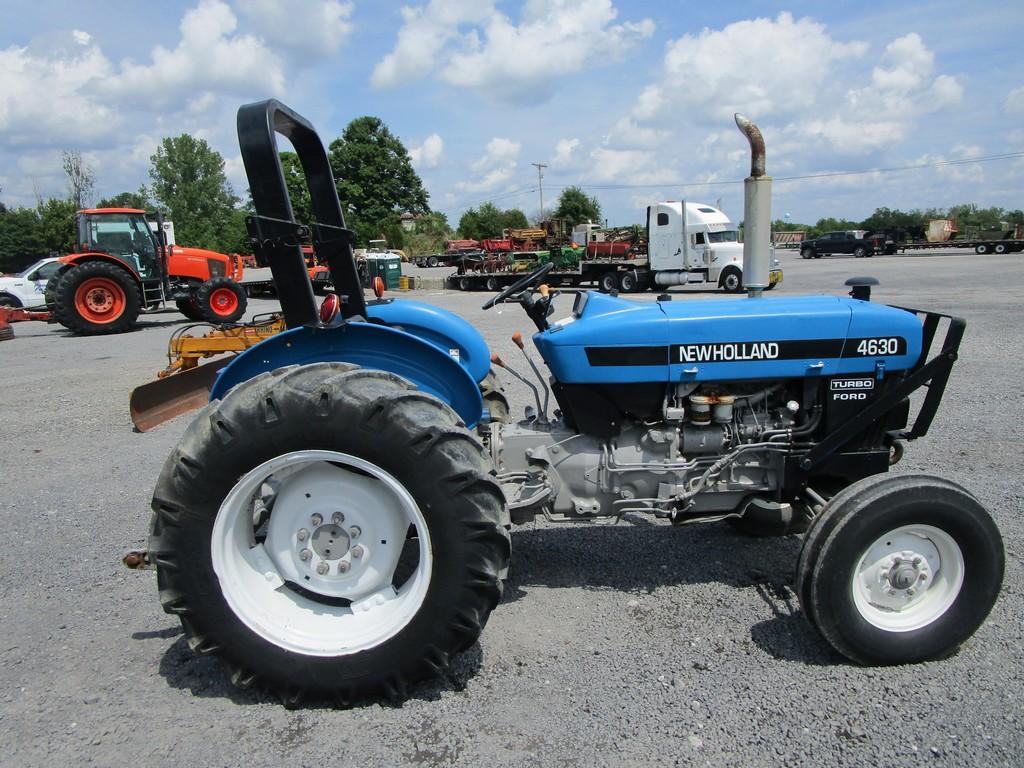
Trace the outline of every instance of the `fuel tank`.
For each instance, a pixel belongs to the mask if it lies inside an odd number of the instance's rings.
[[[637,302],[594,292],[579,293],[573,314],[534,336],[535,344],[558,381],[568,384],[759,380],[861,374],[883,378],[886,373],[911,368],[921,355],[922,323],[915,314],[901,309],[851,298],[819,295],[788,298],[692,300]]]

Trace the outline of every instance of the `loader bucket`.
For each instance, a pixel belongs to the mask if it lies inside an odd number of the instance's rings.
[[[133,423],[139,432],[145,432],[178,416],[200,408],[209,401],[209,393],[219,371],[233,360],[234,356],[228,357],[141,385],[133,390],[130,397],[130,412]]]

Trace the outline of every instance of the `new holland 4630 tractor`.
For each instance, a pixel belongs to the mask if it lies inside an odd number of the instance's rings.
[[[965,327],[961,319],[870,302],[870,279],[853,279],[852,298],[824,296],[767,299],[770,179],[764,174],[764,145],[756,126],[736,116],[752,145],[753,170],[746,182],[746,299],[637,302],[589,291],[577,294],[570,316],[550,322],[559,294],[543,285],[546,265],[486,302],[517,301],[538,329],[532,339],[549,371],[525,420],[508,421],[506,401],[494,388],[489,349],[476,329],[449,312],[413,301],[364,300],[326,152],[310,123],[271,100],[240,108],[238,135],[257,213],[248,224],[261,256],[271,265],[288,329],[241,354],[219,372],[207,405],[193,421],[156,482],[149,549],[134,559],[155,566],[164,610],[179,615],[194,652],[221,654],[238,686],[259,682],[292,702],[308,697],[347,701],[380,694],[401,698],[409,683],[442,673],[450,659],[475,641],[500,598],[511,555],[511,527],[537,517],[586,523],[642,512],[677,523],[728,519],[756,534],[806,531],[794,581],[804,613],[836,650],[859,664],[901,664],[951,655],[983,623],[999,592],[1005,562],[1001,537],[989,514],[970,493],[946,478],[887,473],[906,441],[924,436],[935,414]],[[304,228],[295,223],[278,157],[276,132],[291,139],[307,175],[316,218],[312,242],[329,264],[338,293],[317,310],[300,248]],[[910,394],[927,386],[911,420]],[[548,387],[558,408],[547,410]]]

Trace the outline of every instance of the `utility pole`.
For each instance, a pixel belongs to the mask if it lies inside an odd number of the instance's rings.
[[[540,222],[544,222],[543,192],[542,179],[543,181],[543,169],[549,166],[545,164],[537,163],[531,163],[538,171],[538,178],[540,198]]]

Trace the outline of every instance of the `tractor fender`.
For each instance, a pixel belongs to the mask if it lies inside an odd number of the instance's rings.
[[[235,357],[232,362],[220,371],[210,391],[210,400],[222,398],[233,387],[262,373],[288,366],[327,362],[347,362],[366,368],[391,372],[412,382],[420,389],[443,400],[460,416],[468,428],[473,428],[481,418],[483,405],[479,387],[466,368],[437,346],[405,331],[371,322],[349,322],[329,328],[298,327],[273,336]]]
[[[74,267],[88,262],[97,261],[103,261],[124,269],[141,289],[142,285],[137,266],[125,259],[102,252],[88,252],[84,253],[64,256],[58,260],[66,267]],[[62,269],[62,272],[67,270]]]
[[[426,341],[457,361],[468,370],[475,382],[481,382],[488,374],[491,364],[489,347],[480,332],[466,320],[451,312],[423,302],[404,299],[400,301],[388,301],[367,304],[367,313],[370,320],[383,322],[392,327],[396,327]]]

